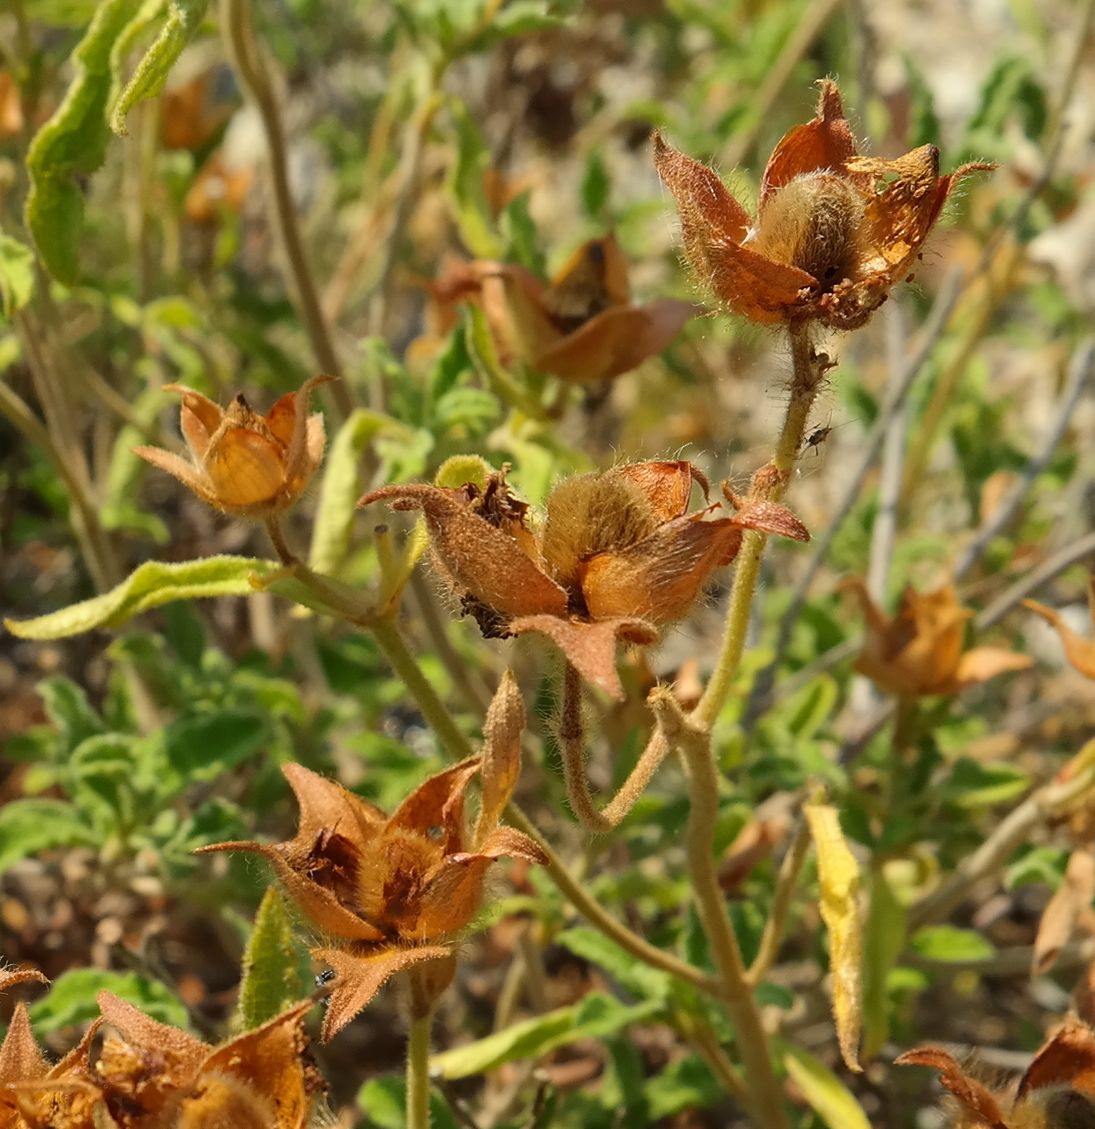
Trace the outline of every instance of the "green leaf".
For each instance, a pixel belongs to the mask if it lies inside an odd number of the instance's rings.
[[[457,152],[445,184],[445,189],[462,242],[476,257],[488,259],[498,258],[502,250],[501,242],[494,230],[494,223],[486,197],[484,185],[484,175],[489,163],[489,158],[481,132],[463,102],[453,97],[449,102],[449,109],[456,128]]]
[[[95,836],[85,817],[74,805],[57,800],[41,799],[15,799],[0,807],[0,875],[14,863],[46,849],[76,845],[95,846]]]
[[[133,107],[142,100],[158,95],[162,90],[170,70],[184,48],[197,32],[208,8],[209,0],[169,0],[166,19],[157,37],[138,64],[136,70],[115,102],[109,123],[116,134],[123,135],[127,133],[126,116]]]
[[[608,973],[623,986],[640,998],[651,1000],[664,1000],[669,997],[672,981],[668,975],[639,962],[613,941],[597,930],[584,926],[576,926],[565,931],[555,939],[558,943],[576,955],[596,965]]]
[[[372,438],[382,432],[407,433],[405,426],[383,414],[357,408],[337,432],[326,460],[309,555],[310,568],[323,573],[336,573],[348,550],[351,529],[355,516],[354,505],[360,492],[359,464],[362,453]]]
[[[278,888],[272,885],[267,890],[256,914],[254,926],[243,955],[242,976],[237,1014],[241,1031],[253,1030],[283,1011],[306,994],[302,973],[304,954],[300,945],[295,941],[291,922]]]
[[[181,718],[171,723],[163,733],[168,762],[183,782],[212,780],[260,749],[269,737],[267,726],[262,716],[241,711],[223,710],[219,712]]]
[[[663,1009],[660,1001],[648,1001],[630,1008],[602,993],[595,992],[586,996],[580,1004],[558,1010],[515,1024],[475,1042],[432,1056],[430,1062],[431,1073],[438,1072],[446,1079],[457,1079],[490,1070],[515,1059],[538,1057],[556,1048],[583,1038],[602,1038],[622,1029],[631,1023],[648,1021]]]
[[[1030,775],[1011,765],[999,763],[982,763],[963,756],[954,765],[952,772],[943,785],[942,795],[945,800],[965,810],[971,810],[1003,804],[1023,794],[1030,786]]]
[[[151,560],[140,566],[125,580],[108,592],[35,619],[20,621],[5,619],[3,624],[12,634],[24,639],[51,640],[66,637],[102,627],[117,627],[141,612],[175,600],[250,594],[254,588],[253,579],[269,577],[282,570],[277,562],[252,558],[229,556],[214,556],[198,560],[171,564]]]
[[[861,1107],[851,1093],[837,1077],[815,1057],[800,1048],[787,1044],[782,1044],[783,1064],[789,1076],[796,1084],[809,1104],[829,1129],[871,1129],[870,1123]]]
[[[498,398],[534,418],[543,418],[544,412],[542,407],[517,381],[503,366],[499,359],[485,314],[479,307],[472,306],[467,309],[466,328],[468,351],[477,370]]]
[[[115,43],[138,13],[140,0],[102,0],[85,35],[73,53],[75,76],[60,106],[38,132],[30,145],[26,161],[31,185],[26,204],[26,222],[46,269],[61,282],[74,285],[78,277],[78,261],[84,205],[79,179],[95,172],[104,161],[109,134],[105,116],[112,88],[112,53]]]
[[[882,868],[877,866],[872,871],[870,900],[864,945],[863,978],[863,1034],[862,1057],[869,1060],[881,1050],[889,1035],[889,1000],[887,986],[889,976],[903,949],[906,936],[906,917],[904,908],[886,880]]]
[[[77,745],[89,737],[103,733],[106,728],[102,719],[90,704],[82,687],[63,675],[59,675],[42,680],[38,687],[46,715],[59,731],[66,753],[70,753]]]
[[[580,188],[583,204],[587,214],[591,219],[602,220],[608,202],[610,187],[609,175],[602,155],[598,149],[591,149],[586,160],[586,165]]]
[[[701,1108],[711,1106],[725,1098],[725,1090],[704,1061],[696,1056],[688,1056],[671,1063],[644,1084],[644,1093],[648,1103],[648,1116],[651,1123],[662,1121],[690,1107]]]
[[[4,317],[10,320],[16,311],[26,306],[32,296],[34,281],[34,258],[32,250],[17,239],[0,232],[0,304]]]
[[[109,991],[133,1004],[146,1014],[161,1022],[185,1029],[189,1026],[186,1008],[168,988],[163,985],[132,972],[123,973],[91,969],[79,969],[64,973],[54,981],[48,994],[29,1009],[33,1027],[41,1036],[66,1027],[85,1024],[98,1015],[96,996],[101,991]]]
[[[993,945],[977,932],[946,925],[921,928],[911,939],[910,945],[919,955],[927,959],[940,962],[961,962],[976,961],[992,957],[996,951]]]

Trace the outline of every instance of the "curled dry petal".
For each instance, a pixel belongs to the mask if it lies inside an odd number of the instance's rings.
[[[421,509],[426,516],[434,550],[456,583],[476,598],[504,615],[566,614],[567,600],[565,591],[537,567],[514,539],[472,511],[460,492],[427,485],[394,485],[381,488],[364,496],[357,505],[364,506],[385,499],[396,509]]]
[[[49,984],[48,978],[37,969],[29,966],[20,968],[0,969],[0,992],[17,985],[30,982]]]
[[[706,477],[687,460],[648,460],[636,463],[621,464],[607,473],[625,478],[638,486],[649,504],[656,519],[660,521],[668,521],[686,514],[691,495],[693,484],[699,484],[706,500],[710,488]]]
[[[380,929],[341,904],[336,895],[307,875],[309,852],[295,848],[293,843],[272,845],[251,841],[232,841],[202,846],[195,849],[195,853],[238,852],[258,854],[269,861],[289,894],[308,918],[329,935],[350,940],[379,941],[385,936]]]
[[[585,623],[577,620],[545,615],[519,617],[509,624],[511,634],[540,633],[549,638],[564,654],[586,681],[600,688],[618,701],[625,696],[615,668],[615,650],[617,639],[647,646],[657,638],[657,628],[642,619],[624,618]]]
[[[1066,661],[1087,678],[1095,679],[1095,638],[1088,639],[1080,636],[1069,627],[1057,611],[1033,600],[1024,600],[1024,606],[1038,615],[1051,625],[1057,632],[1063,645]],[[1095,574],[1090,578],[1088,593],[1093,625],[1095,627]]]
[[[1055,1033],[1037,1053],[1021,1079],[1017,1094],[1017,1101],[1022,1101],[1034,1091],[1056,1086],[1068,1086],[1095,1095],[1095,1035],[1085,1023],[1071,1018]]]
[[[899,1065],[922,1065],[931,1067],[940,1072],[940,1082],[968,1111],[981,1118],[989,1129],[1009,1129],[1004,1114],[992,1093],[981,1083],[965,1074],[951,1055],[940,1047],[926,1046],[905,1052],[894,1061]]]
[[[400,829],[432,838],[439,837],[443,850],[447,855],[464,849],[463,821],[464,799],[468,784],[480,768],[479,757],[472,757],[428,778],[405,799],[388,820],[384,834],[388,835]]]
[[[1032,974],[1041,975],[1049,971],[1057,960],[1061,950],[1071,939],[1080,915],[1090,909],[1092,901],[1095,897],[1095,858],[1089,849],[1081,848],[1070,854],[1062,883],[1044,908],[1032,951]]]
[[[899,696],[910,697],[937,694],[951,694],[1005,672],[1023,669],[1031,665],[1028,657],[998,648],[984,647],[964,651],[965,622],[973,613],[959,605],[954,585],[946,585],[932,593],[920,594],[910,587],[904,591],[897,613],[892,617],[886,617],[870,598],[861,580],[853,578],[844,582],[843,587],[854,593],[863,608],[867,621],[867,636],[855,668],[881,687]]]
[[[361,1011],[391,977],[414,966],[429,962],[452,962],[452,972],[456,969],[451,952],[446,946],[432,945],[407,948],[385,948],[377,951],[357,953],[352,950],[329,948],[312,949],[312,956],[330,967],[335,972],[335,980],[321,1028],[321,1040],[328,1041]]]
[[[522,697],[512,672],[506,670],[487,711],[484,727],[484,741],[482,755],[480,808],[472,839],[475,850],[483,851],[483,843],[498,827],[502,812],[516,785],[520,770],[522,736],[525,726],[525,710]]]

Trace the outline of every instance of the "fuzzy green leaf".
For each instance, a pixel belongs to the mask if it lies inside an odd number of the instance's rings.
[[[15,799],[0,807],[0,874],[15,862],[47,849],[75,845],[94,846],[94,836],[85,816],[73,805],[56,800],[40,799]]]
[[[340,428],[332,443],[325,464],[309,555],[310,567],[317,572],[331,574],[336,573],[348,550],[351,526],[355,516],[354,504],[361,491],[359,465],[362,453],[373,437],[382,432],[409,434],[408,429],[397,421],[380,413],[357,408]]]
[[[172,991],[163,985],[133,972],[106,971],[88,968],[65,972],[54,981],[48,995],[29,1008],[32,1025],[40,1036],[68,1027],[85,1024],[99,1014],[95,996],[101,991],[109,991],[126,1000],[154,1019],[184,1029],[189,1025],[186,1008]]]
[[[139,13],[140,0],[102,0],[87,31],[73,53],[76,74],[60,106],[38,132],[30,145],[26,162],[31,184],[26,206],[26,222],[46,269],[60,281],[71,285],[78,279],[78,260],[84,205],[78,178],[94,173],[103,163],[110,134],[107,125],[107,110],[113,86],[112,56],[115,44]]]
[[[209,0],[172,0],[166,5],[167,17],[157,37],[138,64],[135,71],[116,101],[111,112],[110,124],[115,133],[123,136],[127,133],[126,118],[130,110],[142,100],[156,96],[162,91],[170,69],[199,28],[208,8]]]
[[[551,1050],[583,1038],[602,1038],[621,1030],[631,1023],[648,1022],[663,1009],[660,1001],[649,1001],[629,1007],[601,993],[593,992],[579,1004],[564,1008],[515,1024],[475,1042],[432,1056],[430,1062],[431,1074],[437,1072],[450,1081],[493,1069],[509,1061],[540,1056]]]
[[[20,621],[5,619],[3,624],[12,634],[22,638],[38,640],[58,639],[103,627],[117,627],[141,612],[175,600],[250,594],[253,590],[252,578],[271,576],[281,568],[276,562],[236,556],[214,556],[198,560],[173,564],[150,561],[138,567],[128,578],[106,593],[34,619]]]
[[[254,926],[243,955],[242,976],[237,1014],[237,1021],[241,1030],[253,1030],[280,1013],[305,994],[302,976],[303,956],[301,947],[295,942],[290,918],[279,890],[272,885],[265,894],[256,914]]]

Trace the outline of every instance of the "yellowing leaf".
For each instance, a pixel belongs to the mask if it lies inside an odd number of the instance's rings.
[[[862,939],[864,924],[859,898],[860,884],[859,867],[844,838],[836,808],[828,804],[810,803],[805,805],[804,812],[817,853],[819,879],[821,891],[820,912],[829,933],[832,1004],[841,1054],[849,1069],[859,1072],[858,1047],[862,1012],[861,991]]]

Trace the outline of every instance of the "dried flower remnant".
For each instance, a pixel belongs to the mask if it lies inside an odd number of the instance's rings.
[[[427,519],[436,566],[489,638],[536,632],[549,636],[586,680],[622,698],[614,657],[617,639],[642,645],[654,642],[661,627],[684,616],[713,570],[734,560],[746,529],[757,529],[803,541],[810,535],[788,509],[771,502],[745,503],[733,516],[712,518],[719,504],[689,514],[689,499],[694,482],[708,493],[704,477],[687,461],[652,461],[618,466],[606,471],[563,480],[547,498],[545,520],[536,528],[529,523],[528,506],[513,497],[502,473],[490,473],[481,486],[471,482],[456,490],[420,484],[386,486],[365,496],[358,505],[384,500],[397,509],[421,509]]]
[[[877,607],[858,578],[846,581],[844,586],[857,596],[868,622],[864,647],[854,667],[883,689],[903,698],[955,693],[1003,673],[1025,669],[1032,665],[1029,657],[998,647],[964,648],[964,623],[973,613],[959,605],[953,584],[924,595],[907,586],[896,614],[889,618]]]
[[[365,1007],[382,985],[395,974],[414,968],[435,996],[446,988],[454,972],[454,946],[482,906],[486,870],[503,855],[542,863],[545,857],[533,839],[498,822],[516,780],[523,706],[515,686],[508,677],[492,703],[483,757],[470,758],[425,780],[389,817],[361,797],[297,764],[282,766],[301,808],[296,837],[283,843],[233,842],[210,845],[201,851],[247,851],[268,858],[289,894],[332,943],[311,950],[337,974],[323,1025],[323,1039],[329,1039]],[[476,773],[483,773],[483,799],[474,831],[469,832],[464,819],[465,791]]]
[[[1086,640],[1071,630],[1057,611],[1035,601],[1025,600],[1023,605],[1044,619],[1057,631],[1064,648],[1065,657],[1069,664],[1086,677],[1095,680],[1095,636]],[[1095,573],[1088,580],[1088,601],[1093,628],[1095,628]]]
[[[583,243],[547,284],[523,266],[482,260],[469,263],[447,262],[440,277],[430,286],[433,335],[452,327],[454,304],[474,300],[482,306],[501,358],[508,363],[515,355],[537,371],[574,382],[593,383],[616,378],[665,348],[697,310],[693,304],[674,299],[659,299],[640,306],[631,302],[627,263],[615,237],[610,235]]]
[[[166,385],[164,391],[181,392],[180,427],[191,457],[189,461],[161,448],[144,446],[134,449],[140,457],[177,478],[203,501],[221,511],[237,517],[269,518],[291,506],[308,484],[322,460],[325,436],[322,413],[307,414],[311,390],[333,378],[323,376],[310,379],[296,392],[281,396],[265,415],[254,410],[240,393],[226,410],[199,393],[181,385]]]
[[[939,176],[937,148],[927,144],[891,161],[858,156],[836,84],[822,79],[816,117],[786,133],[771,155],[762,178],[755,221],[730,193],[714,171],[667,145],[657,132],[654,136],[655,165],[677,202],[687,257],[700,282],[710,287],[731,310],[755,322],[800,324],[814,320],[836,329],[859,328],[914,266],[924,242],[957,181],[975,171],[990,171],[994,165],[978,162],[964,165],[951,174]]]
[[[102,992],[98,998],[101,1014],[116,1034],[108,1036],[93,1070],[106,1102],[121,1129],[173,1125],[180,1129],[204,1129],[211,1126],[231,1126],[235,1129],[306,1129],[315,1093],[323,1088],[321,1078],[306,1055],[308,1040],[302,1023],[314,1001],[303,1001],[263,1025],[213,1048],[181,1030],[157,1022],[109,992]]]
[[[940,1082],[956,1099],[957,1117],[952,1129],[1093,1129],[1095,1125],[1095,1035],[1087,1025],[1071,1017],[1039,1050],[1020,1080],[1013,1097],[995,1091],[967,1073],[946,1050],[933,1046],[919,1047],[898,1057],[897,1065],[929,1065],[940,1072]]]

